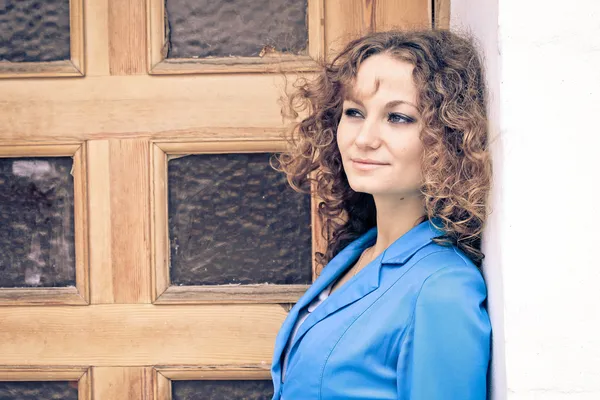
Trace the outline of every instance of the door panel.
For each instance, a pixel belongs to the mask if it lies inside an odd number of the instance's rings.
[[[5,189],[0,192],[0,263],[2,267],[0,277],[0,288],[21,287],[56,287],[75,286],[74,190],[74,183],[71,174],[73,160],[69,157],[27,157],[23,158],[0,158],[0,181]]]
[[[70,59],[70,39],[69,0],[62,0],[43,2],[32,0],[19,1],[9,0],[4,6],[0,18],[2,25],[2,41],[0,45],[0,59],[12,62],[28,62],[61,61]]]
[[[233,154],[204,154],[172,157],[167,164],[168,209],[170,256],[169,274],[172,285],[282,284],[310,284],[312,280],[311,258],[310,196],[297,193],[290,188],[284,175],[272,168],[270,162],[273,153],[237,153]]]
[[[286,0],[238,0],[223,2],[218,2],[207,0],[194,1],[186,0],[167,0],[165,4],[169,30],[167,38],[168,47],[167,58],[197,58],[220,57],[258,57],[261,53],[270,52],[289,53],[299,55],[307,53],[308,27],[307,20],[308,0],[291,2]]]
[[[71,399],[92,400],[91,369],[83,367],[68,367],[46,366],[42,368],[33,366],[19,367],[0,367],[0,399],[12,400],[16,399],[20,400],[55,399]]]
[[[149,214],[149,150],[147,140],[141,139],[88,140],[89,191],[90,197],[89,235],[91,245],[90,250],[91,304],[115,303],[149,303],[151,299],[151,275],[148,271],[150,257]]]
[[[0,119],[0,248],[4,248],[0,269],[0,395],[25,390],[41,399],[52,391],[67,391],[79,399],[122,399],[271,398],[269,370],[275,336],[288,311],[316,276],[312,254],[323,247],[314,197],[291,193],[282,176],[268,168],[269,155],[285,149],[279,100],[287,80],[313,72],[319,59],[329,58],[349,40],[363,33],[395,27],[425,27],[447,18],[447,2],[438,0],[330,0],[202,2],[175,0],[71,0],[66,11],[30,10],[28,15],[44,14],[43,24],[52,25],[53,17],[68,22],[69,53],[57,45],[48,49],[62,54],[57,61],[37,60],[0,61]],[[30,43],[2,40],[0,54],[30,54]],[[33,2],[20,2],[22,7],[32,7]]]

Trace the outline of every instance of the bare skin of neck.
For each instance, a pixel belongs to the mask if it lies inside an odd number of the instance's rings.
[[[373,246],[372,257],[369,262],[380,254],[395,241],[415,226],[426,213],[423,206],[423,199],[420,193],[415,195],[397,197],[387,196],[374,197],[377,213],[377,240],[375,245]]]
[[[355,275],[363,268],[379,255],[395,241],[415,226],[425,214],[423,206],[423,197],[419,194],[399,196],[385,195],[387,196],[374,196],[377,213],[377,239],[375,245],[365,251],[359,261],[342,276],[335,284],[332,289],[332,292],[336,290]]]

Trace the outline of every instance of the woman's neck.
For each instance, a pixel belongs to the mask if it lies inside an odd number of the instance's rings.
[[[371,253],[373,259],[380,254],[396,240],[418,224],[426,214],[421,193],[409,196],[374,196],[377,215],[377,240]]]

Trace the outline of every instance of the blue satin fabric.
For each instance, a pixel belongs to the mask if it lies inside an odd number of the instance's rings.
[[[282,355],[300,310],[355,262],[364,249],[376,243],[376,227],[355,240],[330,261],[319,277],[290,311],[277,336],[271,370],[275,393],[273,400],[329,400],[372,399],[447,400],[484,400],[486,396],[486,377],[489,363],[491,326],[485,307],[486,289],[481,273],[465,255],[456,248],[437,245],[431,239],[442,234],[427,220],[406,233],[354,277],[333,293],[302,323],[292,343],[285,379],[282,384],[281,367]]]

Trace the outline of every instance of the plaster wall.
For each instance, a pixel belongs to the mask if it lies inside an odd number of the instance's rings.
[[[494,329],[494,358],[492,374],[493,399],[600,399],[600,260],[597,251],[600,246],[600,207],[597,203],[600,181],[600,4],[598,0],[581,0],[564,3],[535,0],[452,0],[451,25],[453,29],[470,31],[478,40],[485,56],[490,92],[490,127],[494,160],[495,185],[491,201],[493,212],[487,228],[484,248],[488,257],[484,269],[489,289],[489,307]]]

